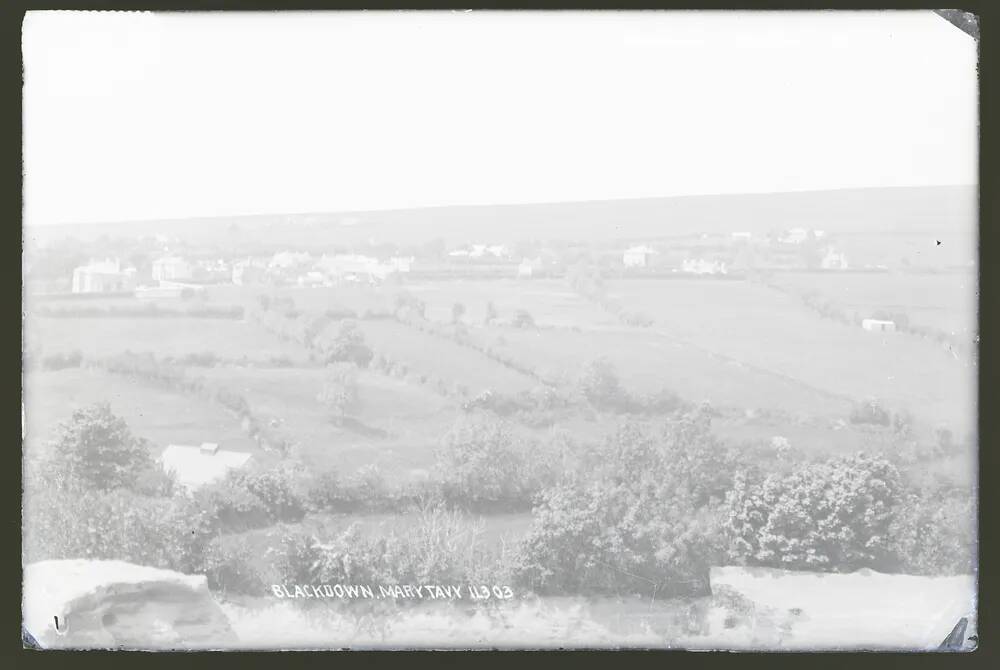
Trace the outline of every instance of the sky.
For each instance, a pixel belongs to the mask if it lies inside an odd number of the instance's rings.
[[[327,212],[450,205],[543,202],[705,194],[976,183],[978,170],[976,41],[931,12],[477,12],[167,13],[29,12],[23,23],[25,225],[278,213]]]

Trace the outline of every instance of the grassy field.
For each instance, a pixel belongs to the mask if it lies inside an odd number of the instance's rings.
[[[968,361],[958,361],[943,348],[927,340],[901,333],[871,333],[856,327],[821,318],[794,297],[760,285],[738,281],[679,281],[661,282],[636,280],[611,283],[609,293],[629,308],[644,310],[656,320],[652,331],[729,360],[735,365],[772,374],[836,398],[857,399],[873,396],[883,399],[894,409],[907,409],[929,424],[944,423],[962,431],[971,429],[974,419],[976,373]],[[793,397],[777,399],[783,406],[795,403]],[[712,383],[723,379],[711,376]]]
[[[358,421],[345,426],[336,426],[329,412],[317,399],[327,373],[322,369],[264,369],[221,367],[198,370],[196,375],[207,380],[212,387],[222,387],[242,394],[248,401],[255,414],[274,425],[275,430],[297,443],[296,453],[307,466],[349,474],[366,465],[375,464],[388,476],[409,476],[430,466],[439,440],[451,427],[459,414],[457,408],[426,388],[369,372],[361,372],[358,379],[360,408],[352,417]]]
[[[912,324],[935,328],[954,335],[970,338],[977,332],[976,303],[978,281],[974,272],[953,272],[937,274],[910,274],[800,273],[783,273],[773,278],[777,284],[802,291],[816,291],[842,305],[849,311],[856,311],[866,316],[878,310],[896,311],[907,314]]]
[[[124,418],[134,433],[151,441],[152,450],[157,456],[167,444],[199,444],[206,441],[217,442],[224,448],[253,453],[256,459],[266,463],[271,460],[242,431],[238,420],[220,406],[200,398],[188,396],[116,375],[97,370],[81,369],[68,369],[57,371],[34,371],[24,376],[24,398],[27,433],[25,444],[25,454],[40,453],[47,441],[56,433],[59,422],[69,419],[74,409],[97,402],[108,401],[114,413]]]
[[[499,321],[510,321],[517,310],[527,310],[539,325],[566,327],[583,327],[612,325],[618,322],[616,318],[581,297],[570,289],[566,281],[559,279],[505,279],[491,281],[477,280],[407,283],[405,289],[427,303],[426,317],[435,321],[450,322],[452,318],[452,308],[455,303],[461,303],[467,309],[461,321],[471,324],[482,324],[486,315],[487,302],[493,302]]]
[[[376,353],[380,353],[392,360],[405,363],[414,374],[443,379],[452,384],[463,383],[473,394],[488,389],[506,392],[525,390],[538,384],[535,380],[486,357],[480,353],[439,336],[425,333],[392,321],[367,321],[360,324],[367,341]]]
[[[85,356],[109,356],[130,350],[134,353],[152,352],[159,357],[193,353],[212,352],[230,359],[245,356],[257,359],[283,355],[300,362],[308,358],[308,353],[299,345],[282,341],[256,324],[239,320],[153,317],[141,318],[64,318],[36,317],[30,319],[25,328],[26,349],[48,355],[59,352],[81,351]]]

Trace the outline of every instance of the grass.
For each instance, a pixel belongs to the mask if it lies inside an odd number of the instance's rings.
[[[443,379],[453,387],[456,383],[464,384],[472,394],[488,389],[506,392],[515,392],[529,389],[538,384],[535,380],[486,357],[480,353],[441,337],[425,333],[392,321],[368,321],[360,324],[366,340],[376,353],[383,354],[391,360],[405,363],[414,374]]]
[[[26,348],[47,355],[58,352],[80,351],[86,356],[107,356],[126,352],[154,352],[158,357],[191,353],[210,352],[230,358],[245,356],[256,359],[274,356],[286,356],[299,361],[305,360],[308,354],[301,346],[283,341],[251,322],[221,319],[175,318],[54,318],[38,317],[30,319],[25,328]]]
[[[101,371],[86,369],[67,369],[59,371],[32,371],[24,376],[24,398],[27,433],[25,444],[25,454],[40,453],[46,443],[56,432],[60,422],[69,419],[74,409],[100,401],[109,401],[113,412],[125,419],[133,433],[151,441],[154,455],[158,455],[167,444],[199,444],[206,441],[219,443],[222,448],[253,453],[255,459],[266,464],[270,459],[242,431],[238,420],[216,404]]]
[[[884,399],[892,409],[907,409],[927,423],[949,425],[964,433],[974,423],[975,371],[967,361],[956,361],[947,351],[927,340],[901,333],[871,333],[856,327],[821,318],[793,297],[760,285],[739,281],[728,282],[688,281],[650,282],[640,281],[613,282],[609,292],[628,307],[648,312],[656,321],[654,332],[746,367],[796,382],[803,388],[850,400],[874,396]],[[779,398],[781,406],[795,403],[794,397]],[[750,406],[753,396],[747,396],[745,406]]]
[[[307,465],[348,474],[367,464],[375,464],[388,475],[410,476],[429,467],[440,438],[451,426],[458,415],[458,410],[438,395],[423,387],[369,372],[359,373],[360,409],[352,416],[359,422],[352,427],[336,426],[329,412],[317,399],[327,373],[322,369],[206,368],[197,372],[213,386],[224,387],[246,397],[255,414],[274,424],[275,429],[298,444],[296,453]]]
[[[510,321],[518,310],[527,310],[539,325],[566,327],[578,326],[583,327],[616,324],[616,318],[588,302],[571,290],[566,281],[559,279],[505,279],[489,281],[478,280],[408,283],[404,288],[427,304],[426,318],[442,322],[451,322],[454,303],[462,303],[467,309],[461,321],[471,324],[482,324],[486,315],[486,302],[493,302],[499,321]]]

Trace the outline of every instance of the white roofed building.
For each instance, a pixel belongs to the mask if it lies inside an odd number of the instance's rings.
[[[180,485],[190,491],[223,478],[232,470],[247,468],[252,459],[251,453],[220,450],[218,443],[204,443],[200,446],[168,445],[159,459],[165,472],[173,473]]]

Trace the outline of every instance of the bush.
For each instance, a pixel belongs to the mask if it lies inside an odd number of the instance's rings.
[[[731,538],[734,556],[750,565],[840,572],[868,568],[886,570],[892,565],[889,531],[893,509],[900,501],[901,489],[899,473],[893,465],[883,458],[859,455],[808,465],[787,475],[771,475],[756,485],[739,476],[728,498],[727,530]]]
[[[534,318],[528,311],[522,309],[516,311],[512,320],[512,326],[519,328],[535,328],[536,324]]]
[[[852,410],[849,419],[852,424],[869,424],[885,426],[889,426],[891,422],[891,417],[889,412],[883,408],[881,402],[875,398],[869,398],[862,402],[856,404]]]
[[[266,588],[264,581],[252,562],[256,552],[244,538],[235,538],[225,541],[220,537],[215,537],[207,544],[202,571],[206,576],[210,589],[226,594],[260,595]]]
[[[938,490],[907,494],[895,507],[889,534],[891,551],[897,562],[896,570],[908,574],[939,576],[944,575],[971,574],[976,570],[976,510],[975,497],[971,492]]]
[[[527,444],[515,435],[506,423],[481,417],[458,422],[444,438],[442,447],[439,451],[435,471],[440,481],[443,497],[450,503],[477,509],[490,508],[516,509],[530,506],[532,499],[554,477],[552,465],[543,462],[542,453],[535,445]]]
[[[719,529],[721,503],[713,499],[723,484],[716,480],[719,465],[707,458],[700,464],[683,464],[684,460],[706,448],[714,452],[713,445],[699,442],[705,435],[696,431],[673,431],[672,443],[654,439],[643,426],[627,422],[581,460],[575,474],[555,488],[547,490],[533,513],[533,525],[520,549],[514,572],[516,583],[542,593],[641,593],[647,596],[707,594],[709,569],[723,554],[723,539]],[[701,487],[692,482],[710,482]]]
[[[42,359],[42,368],[46,370],[59,370],[80,367],[83,359],[81,351],[76,350],[66,353],[59,353],[46,356]]]

